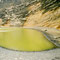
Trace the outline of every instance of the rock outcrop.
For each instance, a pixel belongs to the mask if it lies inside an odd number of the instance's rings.
[[[60,29],[60,1],[56,0],[52,0],[54,1],[50,0],[51,1],[48,0],[46,1],[44,0],[39,2],[35,4],[34,4],[31,6],[29,8],[32,13],[31,12],[29,16],[27,16],[26,20],[27,20],[24,24],[24,26],[32,27],[33,25],[33,27],[36,26],[46,27],[50,27]],[[44,4],[43,5],[43,3],[44,3]],[[38,9],[37,10],[37,8],[38,8]]]

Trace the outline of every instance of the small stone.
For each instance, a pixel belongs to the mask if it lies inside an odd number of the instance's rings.
[[[55,59],[60,59],[60,57],[55,57]]]
[[[45,31],[47,31],[46,29]]]

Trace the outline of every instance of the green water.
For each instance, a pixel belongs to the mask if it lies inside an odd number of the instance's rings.
[[[57,47],[49,41],[42,33],[36,30],[29,29],[23,28],[0,28],[0,46],[11,49],[23,51],[39,51],[51,49]]]

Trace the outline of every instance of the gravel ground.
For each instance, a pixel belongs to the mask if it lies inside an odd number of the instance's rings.
[[[0,60],[60,60],[60,48],[50,50],[46,51],[36,52],[27,52],[15,51],[10,50],[6,49],[0,47]]]

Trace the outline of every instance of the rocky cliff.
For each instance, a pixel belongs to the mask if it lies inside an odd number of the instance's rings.
[[[2,25],[6,26],[4,25],[7,24],[5,25],[9,24],[9,26],[27,26],[31,27],[34,26],[32,27],[36,26],[49,27],[58,28],[59,30],[60,26],[60,1],[56,0],[8,0],[10,1],[5,0],[7,1],[3,0],[1,0],[0,4],[1,2],[1,7],[2,5],[3,7],[2,9],[0,6],[0,18],[1,18],[3,22]],[[8,4],[7,8],[6,5],[6,4]],[[2,4],[3,2],[4,3],[3,6]],[[8,21],[9,19],[9,23]],[[5,1],[5,4],[4,2]]]

